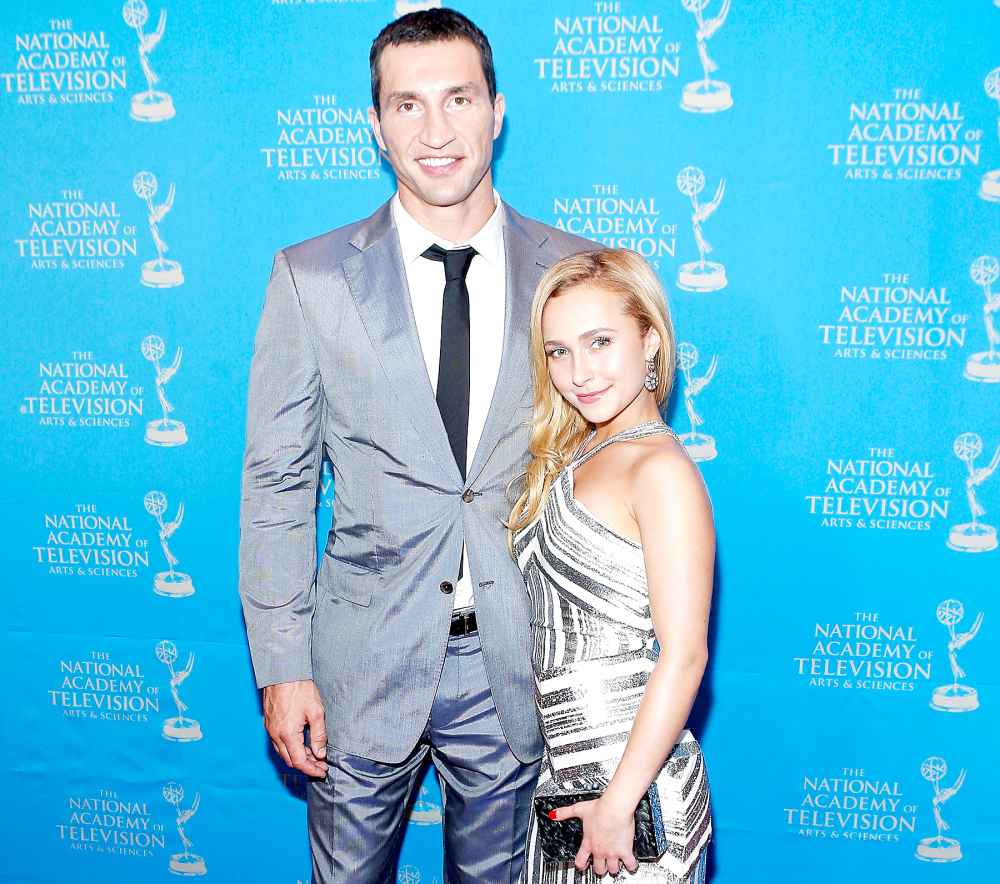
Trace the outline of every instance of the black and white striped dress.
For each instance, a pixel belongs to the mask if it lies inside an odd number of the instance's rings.
[[[514,536],[514,551],[532,602],[533,663],[538,708],[546,747],[536,795],[605,788],[622,756],[645,686],[660,651],[653,632],[642,547],[597,520],[573,495],[573,471],[611,443],[663,434],[677,435],[662,422],[652,421],[614,435],[570,463],[556,477],[538,517]],[[676,843],[655,863],[642,863],[636,875],[623,871],[616,880],[701,884],[705,873],[705,847],[711,836],[710,802],[704,760],[690,732],[685,730],[656,783],[679,791],[694,836],[693,843]],[[593,884],[600,879],[589,869],[581,874],[571,864],[546,860],[538,845],[532,813],[521,884]],[[583,451],[593,438],[593,432],[581,446]]]

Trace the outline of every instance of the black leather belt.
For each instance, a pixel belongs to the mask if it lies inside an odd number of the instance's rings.
[[[477,632],[478,628],[476,614],[474,610],[465,610],[453,613],[451,621],[449,636],[454,637],[466,636]]]

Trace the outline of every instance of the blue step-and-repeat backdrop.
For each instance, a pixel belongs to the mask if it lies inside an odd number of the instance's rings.
[[[496,162],[497,188],[519,211],[599,241],[636,249],[657,267],[679,330],[679,373],[669,417],[701,466],[715,506],[720,549],[709,670],[693,722],[708,754],[715,806],[712,882],[989,882],[1000,865],[1000,666],[1000,5],[992,0],[757,0],[504,1],[458,3],[490,36],[509,111]],[[367,128],[369,42],[392,16],[429,3],[353,0],[6,0],[0,11],[2,442],[7,461],[2,530],[4,588],[2,769],[4,882],[153,882],[185,877],[290,884],[309,879],[303,782],[271,754],[251,673],[237,591],[238,510],[246,377],[265,284],[276,249],[371,213],[395,186]],[[397,881],[441,884],[441,794],[429,775],[413,808]],[[330,479],[318,495],[318,534],[329,529]]]

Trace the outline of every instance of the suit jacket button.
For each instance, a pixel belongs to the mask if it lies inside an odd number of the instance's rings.
[[[454,585],[449,581],[442,581],[439,586],[440,591],[445,594],[451,594],[454,590]]]
[[[472,503],[476,495],[472,489],[466,489],[462,496],[462,500],[466,503]]]

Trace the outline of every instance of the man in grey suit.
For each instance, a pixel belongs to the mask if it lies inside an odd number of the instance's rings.
[[[557,259],[595,245],[519,215],[492,189],[492,144],[501,131],[506,103],[496,90],[490,44],[474,24],[453,10],[437,9],[407,15],[385,27],[372,45],[372,130],[397,176],[397,194],[369,218],[277,252],[258,330],[250,375],[241,511],[240,588],[257,685],[264,690],[265,727],[284,762],[310,776],[307,805],[315,882],[391,881],[410,801],[429,753],[444,797],[445,875],[450,884],[514,882],[519,874],[541,744],[534,705],[529,643],[531,611],[521,577],[506,548],[507,485],[525,468],[532,399],[528,347],[530,302],[541,273]],[[315,542],[316,489],[324,453],[333,465],[335,490],[333,523],[317,573]]]

